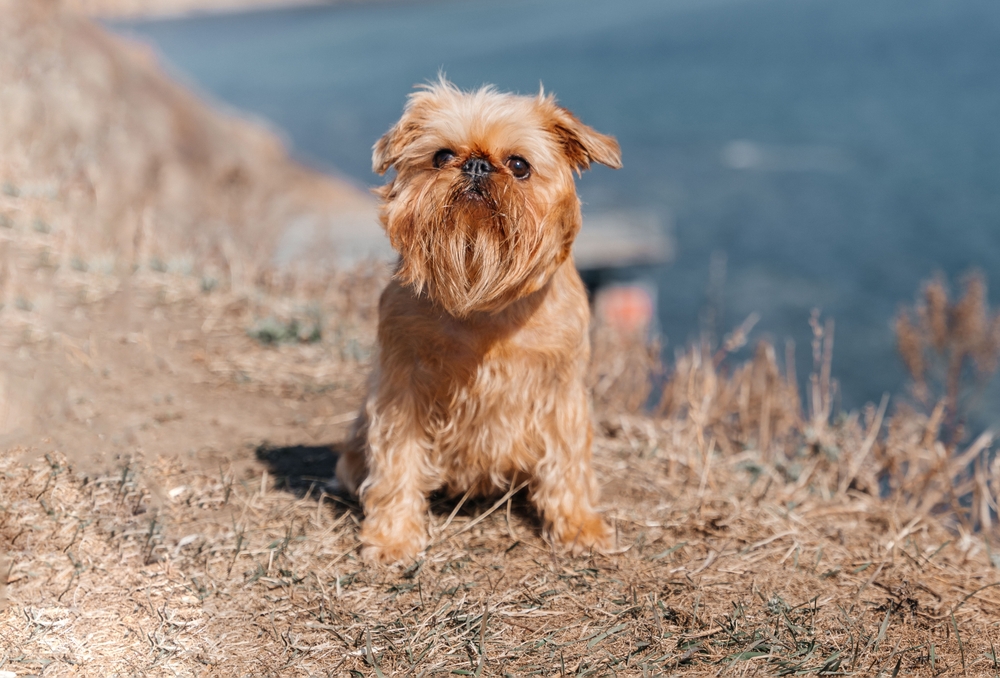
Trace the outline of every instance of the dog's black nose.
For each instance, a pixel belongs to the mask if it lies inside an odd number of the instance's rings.
[[[462,171],[472,179],[482,179],[491,173],[496,170],[487,159],[477,156],[471,156],[462,166]]]

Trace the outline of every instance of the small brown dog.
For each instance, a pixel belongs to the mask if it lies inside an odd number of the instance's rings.
[[[374,145],[373,168],[379,175],[394,167],[397,175],[377,192],[382,201],[380,217],[399,259],[395,274],[380,298],[377,362],[351,447],[337,462],[337,477],[348,490],[359,493],[366,516],[360,536],[366,561],[392,562],[413,557],[427,544],[427,496],[440,488],[453,495],[499,492],[527,479],[531,500],[539,510],[549,539],[578,551],[609,546],[611,531],[595,510],[596,485],[591,466],[590,400],[583,380],[589,357],[587,296],[571,257],[571,246],[582,222],[573,176],[596,162],[620,168],[620,149],[614,138],[595,132],[545,94],[532,97],[500,93],[490,87],[464,93],[443,79],[410,95],[402,119]]]

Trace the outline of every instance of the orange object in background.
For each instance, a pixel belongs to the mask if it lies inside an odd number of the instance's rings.
[[[655,289],[648,285],[633,283],[609,285],[598,290],[595,296],[594,308],[597,319],[602,323],[624,332],[639,332],[646,331],[652,326],[655,310]]]

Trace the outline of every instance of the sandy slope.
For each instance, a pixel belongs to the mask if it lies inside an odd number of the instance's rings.
[[[39,198],[38,209],[51,211],[50,225],[67,239],[66,255],[73,257],[113,255],[125,266],[143,265],[153,258],[186,257],[223,264],[235,255],[253,268],[263,265],[290,222],[307,217],[321,217],[351,209],[370,209],[370,197],[352,186],[307,171],[291,162],[278,138],[262,126],[208,109],[201,101],[162,75],[153,57],[142,48],[113,37],[90,22],[62,13],[51,3],[24,3],[17,0],[2,0],[5,21],[0,26],[0,179],[15,186],[22,197]]]
[[[229,315],[241,319],[235,340],[247,342],[246,327],[268,316],[287,319],[318,298],[289,287],[283,271],[275,269],[273,256],[285,233],[299,229],[299,255],[286,258],[285,269],[309,269],[328,278],[340,251],[328,236],[316,245],[308,233],[331,234],[340,220],[352,226],[365,219],[375,229],[371,197],[352,186],[309,171],[290,161],[279,140],[265,128],[213,110],[162,75],[148,54],[107,34],[89,21],[62,13],[54,4],[2,0],[0,30],[0,336],[0,431],[17,439],[42,433],[71,452],[141,442],[148,415],[186,423],[173,426],[191,437],[185,449],[213,436],[197,423],[213,393],[194,386],[207,380],[176,367],[196,353],[204,365],[213,365],[212,335],[229,326]],[[152,415],[152,400],[174,393],[175,413]],[[158,382],[164,368],[174,383],[191,386],[183,393]],[[255,407],[222,397],[221,404],[246,414]],[[277,415],[257,414],[251,421],[273,421]],[[104,413],[98,418],[82,415],[81,407]],[[283,284],[281,300],[267,291]],[[230,359],[242,350],[231,346],[225,352]]]

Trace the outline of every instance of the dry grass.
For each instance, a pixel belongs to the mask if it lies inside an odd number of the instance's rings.
[[[904,410],[890,417],[884,404],[832,423],[826,418],[833,386],[829,373],[830,327],[816,322],[817,364],[807,413],[801,411],[797,390],[767,344],[760,345],[751,361],[730,367],[727,351],[688,350],[669,368],[658,415],[630,414],[631,394],[651,391],[648,369],[656,360],[644,342],[598,327],[594,371],[609,387],[602,391],[595,455],[605,501],[601,508],[617,527],[617,551],[574,559],[554,551],[541,539],[535,518],[521,494],[465,505],[443,500],[434,503],[435,544],[419,560],[394,569],[365,568],[357,559],[359,512],[351,501],[328,493],[336,445],[266,446],[238,451],[215,465],[133,447],[109,473],[76,472],[58,452],[25,465],[17,448],[2,456],[0,536],[9,554],[9,605],[0,618],[3,670],[50,675],[436,675],[886,675],[993,674],[1000,635],[1000,580],[990,562],[992,524],[982,522],[982,506],[996,506],[984,436],[948,459],[936,427],[941,420]],[[266,347],[245,335],[254,313],[219,314],[218,309],[247,303],[213,292],[158,307],[168,315],[193,306],[204,324],[214,316],[230,362],[202,364],[232,389],[313,404],[334,396],[315,387],[328,381],[336,335],[325,333],[318,342]],[[371,304],[379,281],[360,278],[325,287],[325,301],[358,329],[357,341],[371,341]],[[260,291],[273,313],[319,291],[287,287]],[[363,375],[364,359],[343,363],[342,374]],[[330,351],[307,369],[313,351]]]
[[[922,297],[912,309],[902,308],[895,319],[898,350],[914,382],[914,395],[925,408],[940,404],[952,438],[961,438],[970,403],[979,397],[985,384],[992,378],[1000,362],[1000,311],[992,311],[988,305],[986,280],[980,272],[973,272],[965,277],[961,299],[951,301],[944,281],[940,275],[924,283]]]
[[[13,555],[9,578],[14,602],[2,616],[7,668],[61,675],[83,666],[91,675],[197,673],[216,675],[391,675],[465,672],[489,675],[645,673],[738,674],[890,673],[901,666],[907,674],[992,670],[992,646],[1000,640],[997,596],[981,538],[948,531],[936,520],[859,492],[831,493],[836,476],[807,457],[797,470],[768,463],[756,452],[698,454],[694,432],[683,422],[618,416],[604,424],[615,431],[598,439],[597,461],[621,548],[615,554],[573,559],[554,553],[538,536],[537,525],[521,499],[473,506],[448,519],[453,503],[440,504],[434,521],[440,538],[423,559],[396,571],[365,568],[356,561],[358,513],[354,507],[320,493],[300,497],[274,489],[268,473],[239,476],[224,468],[212,474],[170,459],[136,460],[115,474],[84,479],[70,471],[58,456],[30,467],[18,465],[16,453],[6,455],[3,536]],[[331,455],[314,455],[312,468],[301,467],[297,485],[329,474]],[[152,509],[148,484],[166,489],[167,504]],[[280,455],[266,455],[277,467]]]

